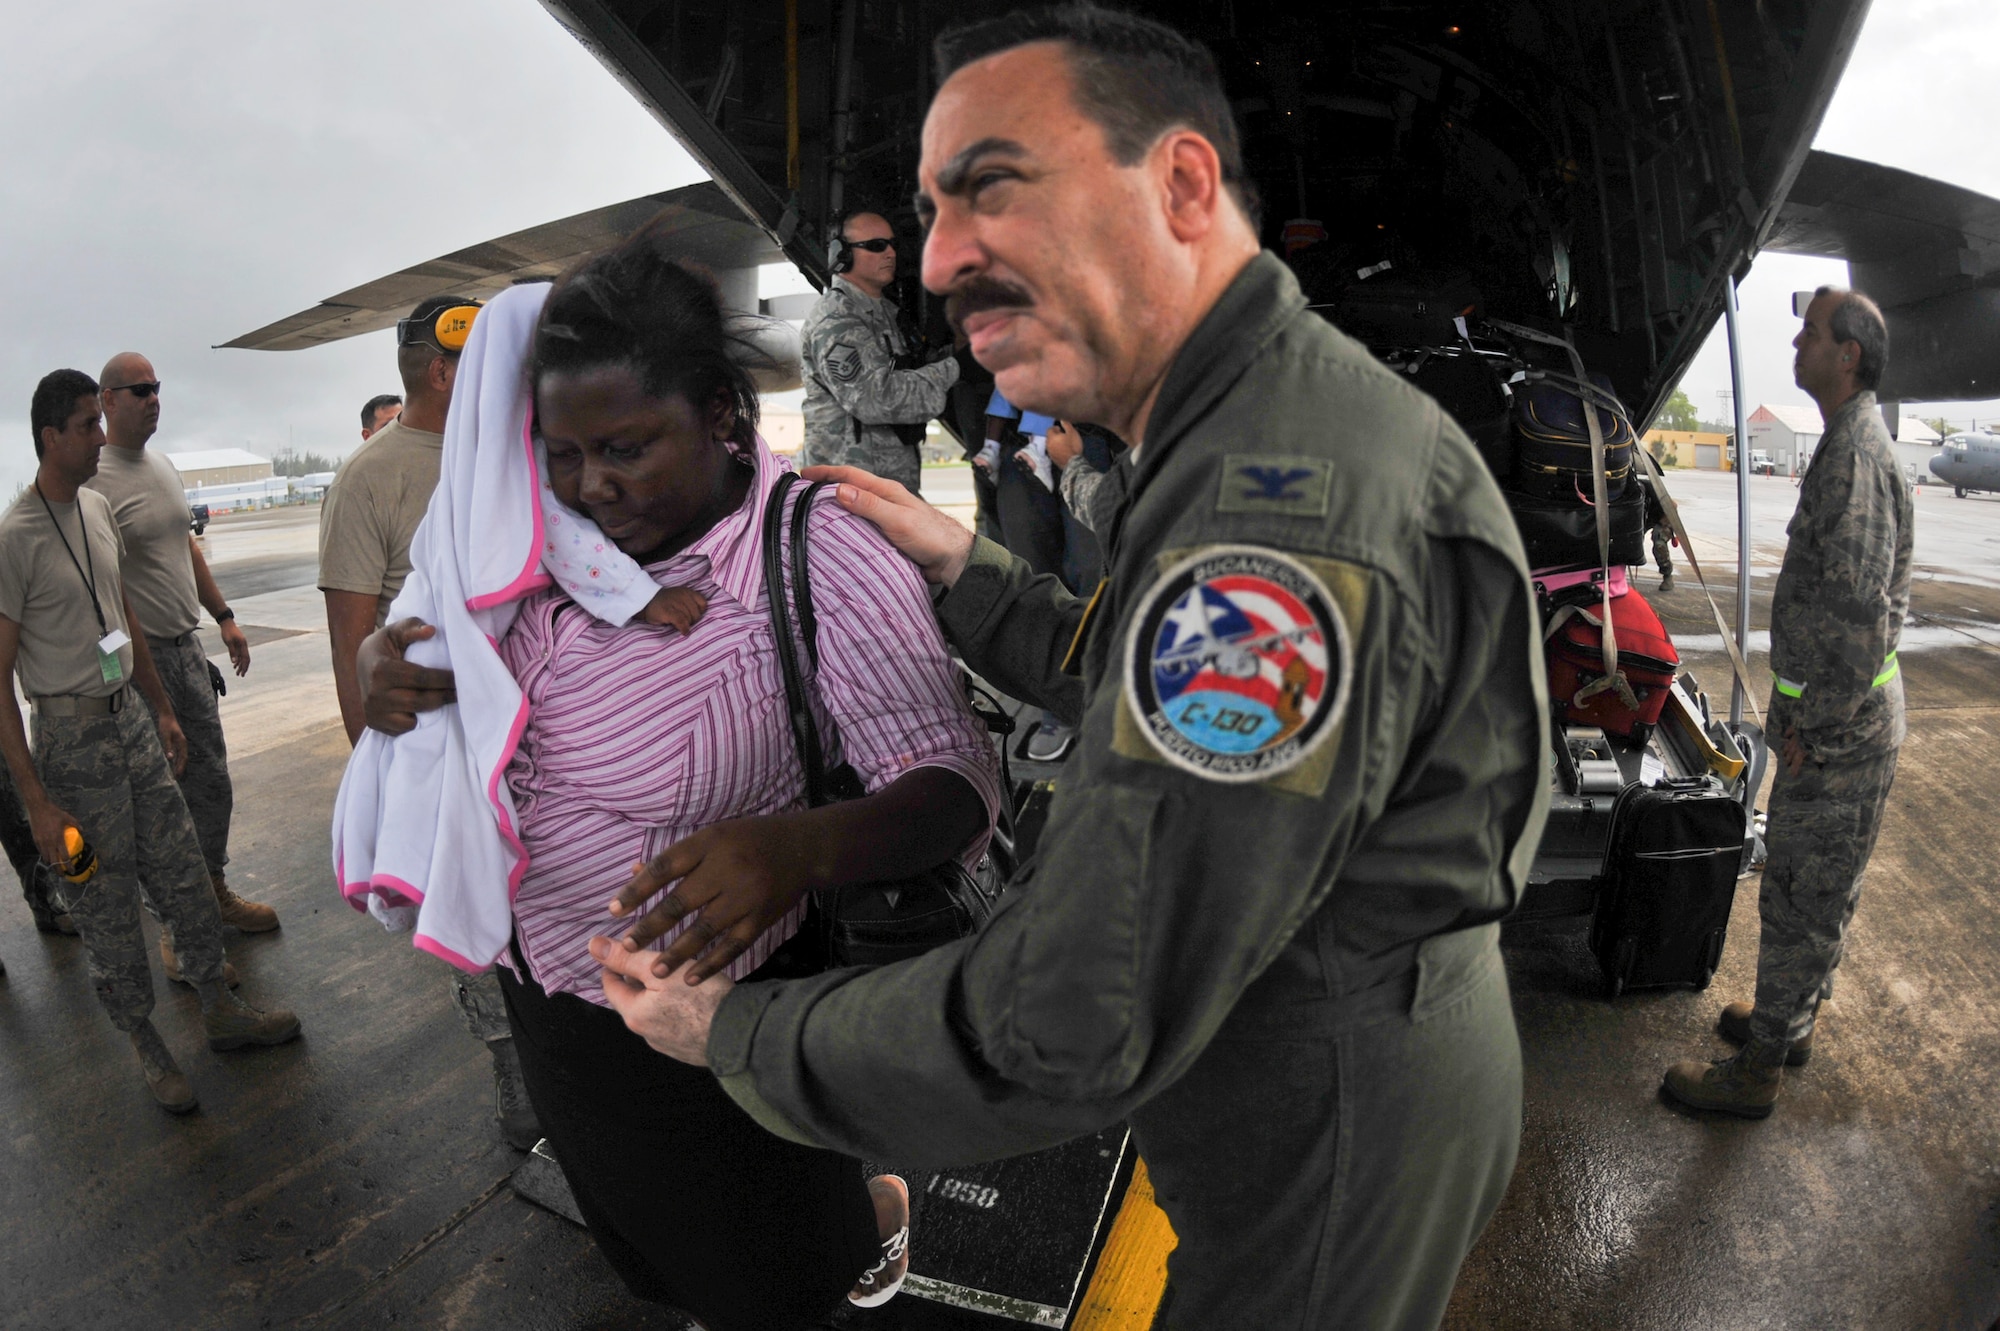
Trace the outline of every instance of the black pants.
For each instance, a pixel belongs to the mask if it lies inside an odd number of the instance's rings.
[[[873,1206],[857,1159],[790,1143],[768,1133],[732,1102],[709,1071],[659,1055],[626,1028],[618,1014],[571,994],[550,995],[501,967],[499,975],[530,1099],[598,1247],[636,1297],[677,1308],[713,1331],[786,1331],[823,1322],[880,1252]]]
[[[1064,511],[1059,497],[1041,485],[1016,458],[1025,438],[1010,431],[1002,443],[994,465],[997,511],[1006,549],[1029,564],[1034,573],[1063,577],[1064,571],[1065,536]]]

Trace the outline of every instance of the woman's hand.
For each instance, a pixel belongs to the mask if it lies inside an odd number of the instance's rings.
[[[393,736],[415,729],[417,712],[434,710],[456,701],[455,677],[452,671],[414,665],[403,659],[408,644],[435,636],[436,629],[413,618],[396,622],[368,636],[357,652],[356,669],[367,726]]]
[[[645,948],[690,916],[695,916],[682,935],[650,962],[650,974],[664,979],[686,963],[684,981],[691,986],[724,969],[788,912],[815,886],[814,874],[794,817],[780,815],[718,823],[695,833],[634,868],[632,878],[610,903],[611,915],[625,918],[678,878],[674,890],[640,918],[618,946],[629,955]]]

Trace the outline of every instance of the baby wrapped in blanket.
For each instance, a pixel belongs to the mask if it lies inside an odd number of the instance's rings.
[[[527,862],[503,774],[527,722],[528,703],[496,650],[524,598],[554,582],[593,617],[620,627],[635,618],[688,633],[707,607],[691,588],[661,587],[586,516],[564,506],[547,483],[547,455],[532,431],[528,368],[536,322],[551,287],[539,283],[511,287],[481,309],[462,354],[446,429],[440,479],[411,547],[412,573],[390,610],[389,621],[416,617],[437,630],[405,651],[410,662],[454,671],[457,702],[419,715],[415,729],[398,737],[367,729],[354,749],[336,800],[332,833],[334,866],[344,899],[393,929],[414,931],[414,945],[470,971],[486,970],[504,949],[512,929],[512,900]],[[779,349],[774,359],[797,365],[794,347]]]

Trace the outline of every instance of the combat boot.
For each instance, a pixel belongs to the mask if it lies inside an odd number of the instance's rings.
[[[1751,1038],[1750,1027],[1753,1004],[1746,1002],[1732,1002],[1724,1008],[1718,1020],[1717,1030],[1722,1037],[1739,1046],[1747,1044]],[[1810,1059],[1814,1032],[1808,1031],[1806,1035],[1791,1043],[1785,1061],[1787,1066],[1796,1068],[1806,1065]]]
[[[1663,576],[1660,582],[1657,590],[1661,593],[1671,593],[1674,589],[1674,576],[1670,573]]]
[[[1731,1058],[1711,1062],[1683,1061],[1675,1064],[1665,1073],[1664,1086],[1671,1097],[1688,1107],[1755,1119],[1767,1118],[1774,1109],[1782,1074],[1782,1060],[1753,1060],[1754,1045]]]
[[[528,1096],[515,1041],[510,1037],[487,1042],[492,1058],[496,1100],[496,1117],[504,1140],[516,1150],[531,1150],[542,1137],[537,1116]]]
[[[279,927],[279,919],[274,909],[267,905],[246,900],[237,895],[228,887],[225,874],[216,872],[212,876],[212,885],[221,921],[225,926],[233,926],[246,933],[273,931]]]
[[[186,1114],[197,1107],[197,1100],[190,1081],[181,1071],[150,1021],[146,1020],[130,1034],[149,1088],[160,1106],[169,1113]]]
[[[204,1006],[203,1021],[209,1047],[216,1051],[227,1051],[251,1045],[271,1046],[287,1042],[300,1035],[300,1024],[294,1012],[283,1009],[274,1009],[268,1012],[259,1011],[225,989],[219,989],[217,1000]]]
[[[166,978],[173,983],[193,987],[192,983],[184,978],[172,942],[171,934],[163,928],[159,938],[159,951]],[[225,980],[229,988],[237,988],[241,981],[233,965],[225,958],[223,967]]]

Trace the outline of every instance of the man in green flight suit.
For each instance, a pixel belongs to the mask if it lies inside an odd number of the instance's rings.
[[[966,660],[993,682],[1081,726],[1039,849],[980,934],[900,965],[734,988],[713,973],[806,892],[838,884],[812,830],[841,806],[709,827],[644,865],[620,897],[629,913],[677,877],[682,881],[627,937],[643,942],[697,909],[692,945],[658,954],[594,939],[610,1003],[659,1051],[712,1068],[733,1098],[779,1136],[874,1158],[938,1167],[1037,1150],[1128,1118],[1177,1237],[1169,1325],[1181,1329],[1436,1326],[1463,1258],[1507,1187],[1520,1132],[1521,1058],[1496,937],[1524,882],[1546,812],[1545,687],[1524,554],[1496,487],[1466,439],[1440,409],[1307,309],[1290,271],[1260,248],[1229,106],[1209,53],[1165,27],[1127,15],[1075,6],[1008,16],[939,38],[940,83],[922,138],[925,274],[1011,402],[1112,429],[1133,444],[1093,497],[1108,579],[1089,604],[884,479],[836,468],[840,503],[873,522],[945,592],[939,614]],[[366,687],[430,691],[442,681],[384,664]]]
[[[1718,1032],[1744,1048],[1729,1060],[1677,1062],[1664,1074],[1667,1093],[1686,1105],[1755,1119],[1774,1109],[1784,1066],[1801,1067],[1810,1059],[1816,1014],[1832,985],[1889,794],[1906,725],[1897,649],[1909,604],[1914,524],[1912,500],[1873,392],[1886,368],[1889,335],[1878,307],[1864,294],[1822,286],[1808,305],[1795,345],[1795,379],[1819,404],[1826,430],[1801,485],[1771,609],[1773,689],[1768,732],[1782,738],[1769,801],[1768,854],[1760,890],[1761,933],[1754,1003],[1731,1002],[1719,1017]]]

